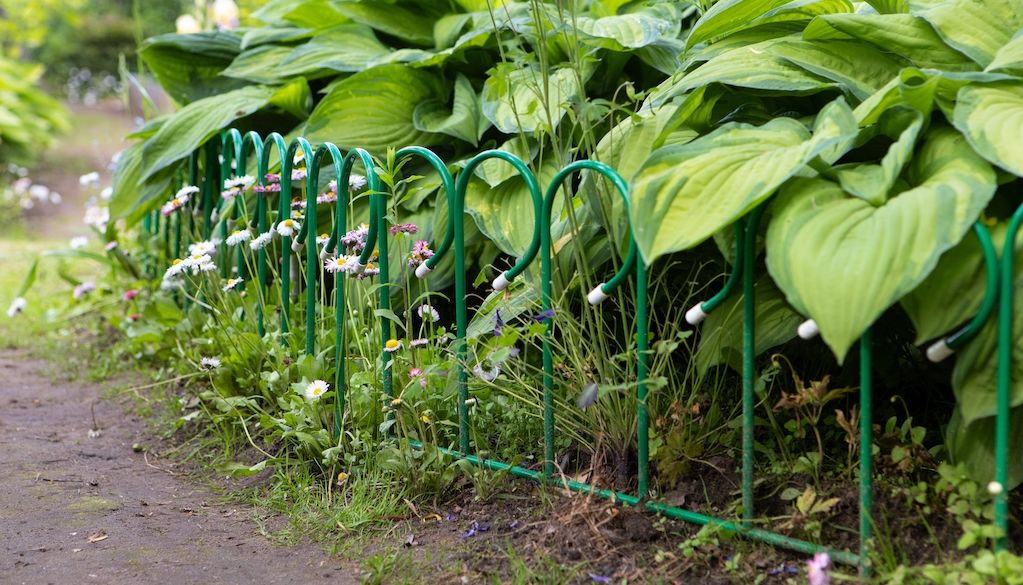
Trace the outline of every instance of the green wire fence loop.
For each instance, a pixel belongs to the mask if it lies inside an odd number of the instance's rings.
[[[459,174],[456,186],[455,210],[450,213],[455,217],[461,219],[463,213],[467,188],[470,180],[477,166],[489,159],[499,159],[511,164],[526,184],[533,204],[534,218],[533,236],[527,249],[513,267],[503,272],[495,282],[495,289],[501,290],[506,287],[508,283],[523,272],[539,251],[541,240],[541,218],[543,198],[536,177],[526,164],[516,156],[505,151],[497,150],[488,150],[480,153],[469,160]]]
[[[648,318],[647,279],[645,263],[637,261],[636,243],[630,233],[628,250],[623,264],[614,276],[606,283],[598,285],[599,295],[591,295],[589,301],[595,305],[623,282],[631,271],[635,271],[637,286],[637,458],[638,462],[637,495],[641,500],[647,496],[649,477],[649,425],[646,384],[648,352]],[[541,222],[541,299],[543,310],[552,310],[552,247],[550,225],[554,202],[563,183],[574,173],[587,170],[601,174],[613,184],[623,201],[626,209],[630,207],[628,186],[625,181],[617,172],[607,165],[596,161],[580,160],[569,164],[559,171],[552,180],[546,191]],[[553,323],[553,319],[547,321],[543,341],[544,401],[545,473],[549,478],[553,471],[554,454],[553,371],[551,332]]]
[[[470,443],[467,400],[468,400],[467,346],[465,338],[467,327],[467,313],[465,308],[466,290],[466,275],[463,269],[465,257],[463,217],[455,215],[456,188],[454,179],[441,159],[433,152],[423,147],[413,146],[398,150],[395,156],[396,163],[415,157],[423,159],[438,172],[447,202],[448,210],[448,218],[443,241],[436,249],[433,256],[425,261],[416,271],[416,277],[424,278],[436,265],[453,244],[455,245],[454,272],[456,313],[455,352],[457,364],[457,394],[459,402],[457,407],[459,428],[459,450],[463,455],[469,453]]]

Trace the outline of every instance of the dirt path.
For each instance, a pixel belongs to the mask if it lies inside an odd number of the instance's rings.
[[[53,366],[12,350],[1,350],[0,361],[0,584],[130,583],[189,584],[197,583],[264,584],[311,582],[358,583],[357,576],[315,547],[275,547],[259,534],[246,509],[218,503],[215,495],[183,478],[150,466],[143,454],[133,452],[132,443],[141,440],[142,423],[116,403],[100,399],[96,385],[52,383],[43,372]],[[101,432],[99,437],[90,438],[92,403]]]

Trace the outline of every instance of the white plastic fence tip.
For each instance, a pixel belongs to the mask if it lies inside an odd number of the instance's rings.
[[[330,256],[330,253],[326,246],[320,251],[319,256],[320,261],[323,262],[327,260]]]
[[[605,283],[602,283],[598,285],[587,294],[587,299],[590,305],[594,306],[601,303],[609,297],[603,290]]]
[[[303,248],[303,244],[304,243],[300,242],[297,238],[293,240],[291,244],[291,248],[293,252],[298,252]]]
[[[926,353],[927,358],[933,363],[937,363],[942,361],[953,355],[954,351],[951,347],[948,346],[945,339],[941,339],[927,348]]]
[[[354,268],[353,273],[357,275],[363,274],[367,266],[356,260]]]
[[[420,279],[425,278],[432,270],[425,262],[416,267],[415,276]]]
[[[707,317],[707,313],[702,308],[702,302],[699,302],[688,310],[685,315],[685,320],[691,325],[697,325],[703,321]]]
[[[800,324],[797,329],[797,335],[804,340],[809,340],[818,336],[820,332],[817,324],[814,319],[809,319]]]
[[[492,282],[492,288],[496,291],[501,291],[506,289],[510,284],[511,280],[507,277],[506,273],[502,273]]]

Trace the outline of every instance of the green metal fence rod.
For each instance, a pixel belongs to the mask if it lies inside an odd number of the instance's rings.
[[[316,296],[320,287],[316,285],[317,278],[321,265],[316,243],[315,233],[317,222],[317,204],[319,177],[324,158],[330,155],[336,178],[341,176],[344,157],[335,145],[329,142],[320,145],[311,158],[307,159],[306,212],[303,229],[305,233],[315,235],[307,237],[306,339],[306,353],[312,355],[315,351],[315,318]],[[336,303],[343,306],[343,297],[339,297]],[[343,280],[343,276],[337,273],[336,280]],[[340,395],[340,387],[335,385],[336,392]]]
[[[688,310],[685,315],[686,321],[691,325],[696,325],[703,321],[707,315],[723,303],[737,288],[741,280],[744,252],[743,242],[745,231],[745,219],[739,219],[734,223],[735,255],[731,271],[722,289],[708,300],[699,302]]]
[[[270,227],[269,218],[270,200],[266,190],[268,183],[266,177],[269,166],[269,158],[275,147],[279,158],[282,158],[287,149],[284,139],[279,133],[273,132],[264,139],[257,160],[257,170],[256,183],[259,187],[257,191],[257,222],[259,235],[267,233]],[[268,259],[267,246],[264,245],[257,250],[257,269],[261,294],[266,298],[269,292]],[[257,318],[260,336],[265,334],[265,319],[263,303],[258,303]]]
[[[740,524],[654,501],[644,501],[636,496],[595,487],[589,484],[565,479],[552,481],[539,472],[493,460],[468,455],[461,458],[476,466],[532,480],[542,484],[555,485],[569,490],[593,495],[632,506],[643,504],[645,508],[653,512],[672,518],[699,525],[713,524],[725,530],[749,539],[764,542],[773,546],[811,555],[821,552],[827,552],[833,561],[850,566],[856,566],[860,560],[856,554],[844,550],[832,549],[765,530],[745,527]],[[440,447],[436,447],[440,452],[450,456],[461,457],[456,451]],[[422,449],[424,445],[420,441],[410,440],[410,444],[413,448]]]
[[[648,339],[646,284],[646,266],[637,260],[637,246],[630,234],[628,250],[622,266],[608,282],[600,284],[586,296],[592,306],[600,303],[635,271],[637,282],[637,424],[637,496],[641,499],[647,496],[649,481],[649,421],[646,384]],[[551,309],[551,239],[550,228],[553,206],[559,190],[566,179],[576,172],[587,170],[601,174],[612,183],[622,199],[626,209],[630,208],[628,187],[625,181],[614,169],[600,162],[588,160],[581,160],[569,164],[556,174],[547,188],[542,219],[541,260],[543,264],[542,273],[546,274],[542,279],[542,301],[544,310]],[[550,392],[547,391],[547,367],[550,356],[550,337],[554,320],[548,320],[544,340],[545,390],[545,435],[548,429],[553,436],[553,379],[550,380]],[[553,452],[548,455],[548,460],[553,460]],[[547,399],[551,403],[547,409]]]
[[[455,243],[454,271],[456,304],[465,302],[466,292],[466,278],[464,266],[464,242],[462,218],[454,215],[456,189],[454,179],[444,163],[435,153],[423,147],[414,146],[399,149],[395,156],[396,164],[413,157],[422,158],[438,173],[447,203],[448,219],[443,240],[436,249],[433,256],[418,266],[415,271],[416,277],[422,279],[431,271],[441,256]],[[455,350],[457,365],[457,382],[459,438],[459,449],[462,454],[469,454],[470,440],[468,416],[468,376],[466,367],[467,349],[465,338],[467,327],[465,310],[456,310]]]
[[[204,164],[202,185],[201,189],[202,201],[202,238],[210,241],[212,234],[212,218],[215,193],[219,196],[219,190],[216,185],[219,179],[219,167],[220,169],[218,143],[213,139],[204,144]]]
[[[526,184],[533,204],[534,218],[533,236],[527,249],[515,265],[502,273],[495,279],[492,285],[494,290],[505,290],[512,280],[522,273],[539,252],[541,241],[541,228],[542,194],[535,176],[526,164],[516,156],[504,151],[496,150],[487,150],[478,154],[468,161],[458,176],[456,187],[457,194],[456,201],[456,210],[452,212],[456,218],[456,222],[462,218],[467,187],[476,167],[483,162],[490,159],[500,159],[512,165]]]
[[[221,274],[225,279],[229,274],[229,268],[228,264],[229,254],[225,244],[228,234],[227,208],[228,203],[223,194],[225,183],[230,179],[237,176],[237,168],[244,169],[245,158],[242,134],[236,129],[232,128],[221,132],[221,142],[220,147],[222,155],[220,170],[219,182],[214,192],[219,228],[219,239],[221,244],[218,248],[221,261]],[[236,219],[238,215],[238,207],[232,207],[231,219]]]
[[[753,434],[755,401],[754,396],[756,375],[755,362],[756,353],[755,340],[755,282],[756,238],[760,219],[767,205],[761,204],[751,212],[745,226],[743,238],[737,245],[743,248],[741,265],[737,263],[736,268],[741,266],[743,293],[742,301],[743,317],[742,399],[742,484],[743,524],[749,526],[753,519],[754,499],[753,489],[754,479],[754,439]]]
[[[871,328],[867,328],[860,338],[860,430],[859,525],[860,546],[859,551],[861,577],[866,577],[869,572],[869,554],[871,543],[873,523],[871,514],[873,489],[872,458],[872,341]]]
[[[1014,345],[1013,332],[1015,281],[1015,250],[1017,235],[1023,222],[1023,206],[1020,206],[1013,215],[1009,223],[1002,250],[1000,282],[1001,286],[998,319],[995,442],[995,476],[994,481],[998,483],[995,493],[994,506],[995,524],[1001,531],[1001,535],[996,542],[996,550],[1004,549],[1008,532],[1008,496],[1006,487],[1008,482],[1009,449],[1012,379],[1012,366]]]
[[[999,292],[999,277],[1000,268],[997,254],[988,229],[984,224],[979,221],[972,226],[980,244],[985,264],[986,284],[984,297],[976,315],[963,327],[957,331],[937,341],[927,348],[926,353],[929,360],[936,363],[946,359],[976,336],[988,320],[996,306]]]
[[[281,281],[280,285],[281,321],[281,329],[282,343],[286,344],[285,334],[289,331],[291,283],[292,249],[292,237],[281,233],[282,226],[286,227],[294,224],[291,214],[291,204],[293,183],[292,176],[295,155],[301,149],[306,161],[310,160],[313,155],[311,146],[306,139],[299,137],[294,139],[281,159],[279,208],[275,228],[281,236]]]

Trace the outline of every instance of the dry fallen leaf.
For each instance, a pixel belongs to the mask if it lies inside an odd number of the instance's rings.
[[[96,543],[105,540],[110,537],[105,533],[106,532],[101,530],[89,536],[88,539],[89,543]]]

